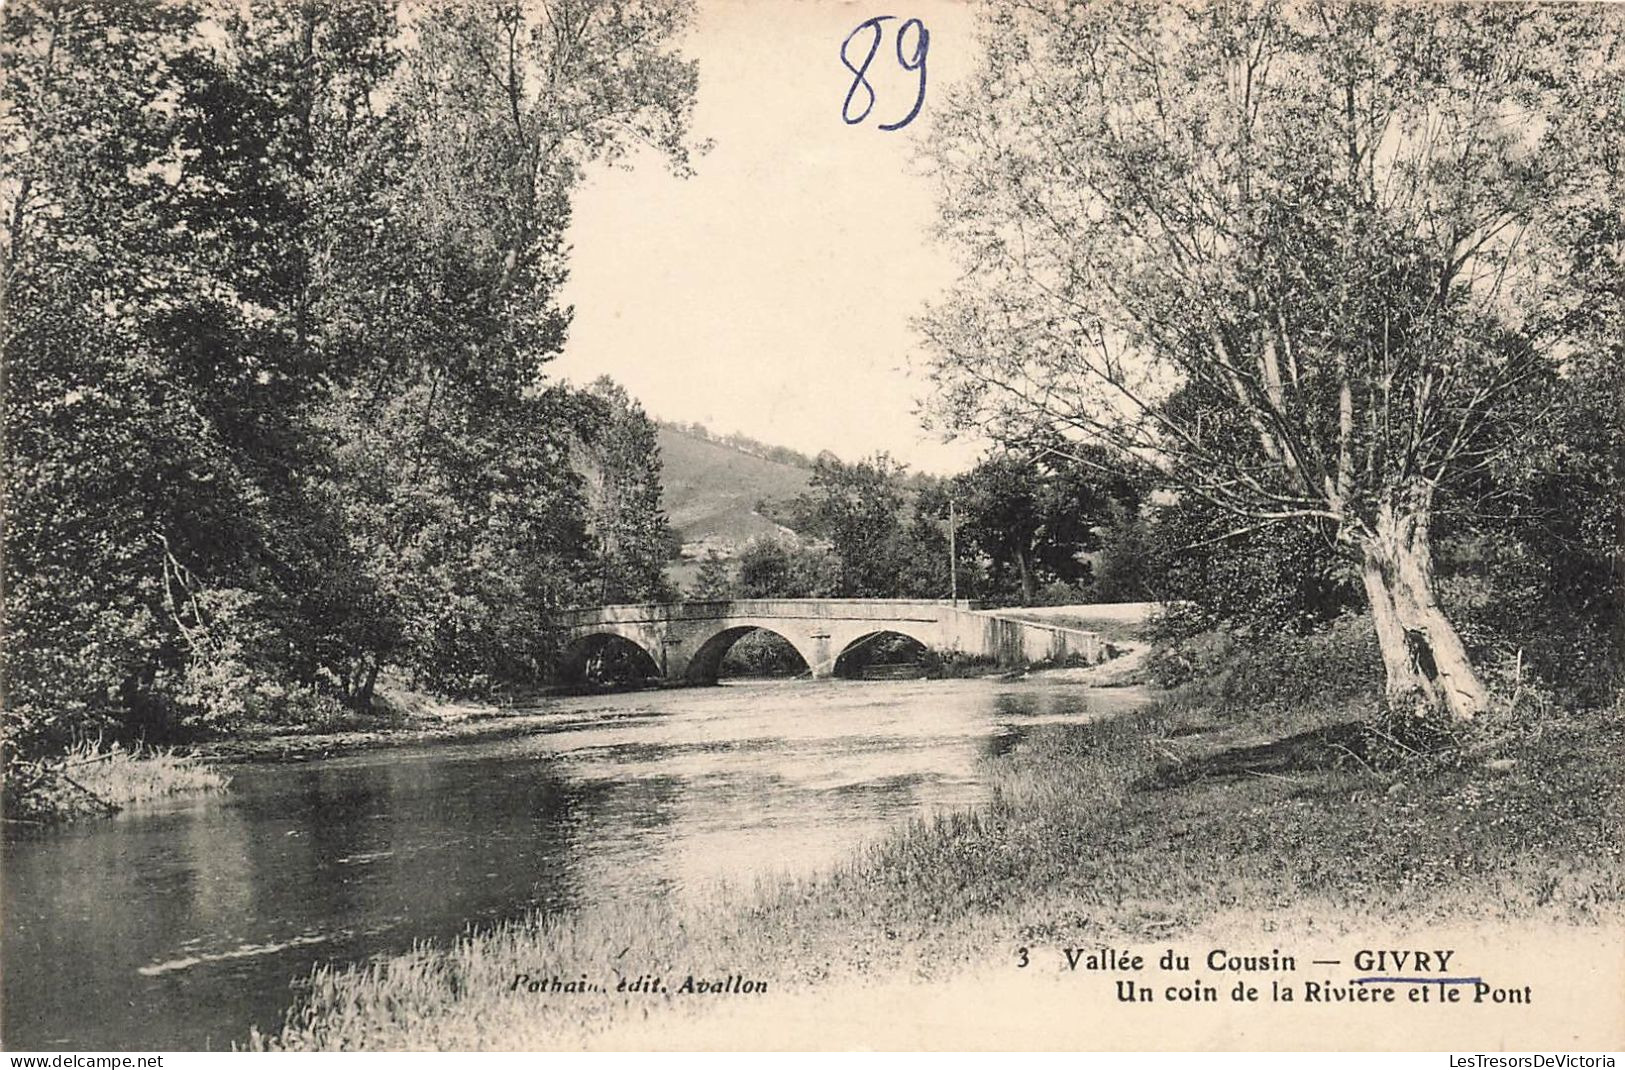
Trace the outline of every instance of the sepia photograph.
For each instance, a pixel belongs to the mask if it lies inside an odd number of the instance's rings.
[[[0,1044],[15,1066],[153,1066],[184,1052],[749,1051],[1451,1052],[1449,1066],[1614,1067],[1625,1027],[1625,4],[1508,0],[221,0],[5,0],[0,7],[0,650]]]

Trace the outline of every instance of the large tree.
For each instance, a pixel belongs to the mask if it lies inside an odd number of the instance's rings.
[[[655,425],[637,401],[608,376],[601,376],[590,385],[582,398],[588,413],[575,456],[585,482],[589,534],[596,543],[594,596],[604,604],[668,600],[675,592],[665,576],[666,564],[677,556],[681,544],[667,517],[662,500],[662,460]]]
[[[426,683],[459,690],[537,678],[548,653],[548,620],[557,605],[601,598],[587,526],[596,522],[575,465],[584,433],[601,424],[602,410],[570,391],[544,386],[543,367],[563,347],[570,315],[557,299],[565,277],[570,196],[585,167],[647,144],[664,153],[675,171],[687,170],[686,124],[695,84],[693,64],[671,51],[671,39],[691,12],[684,0],[629,4],[616,0],[541,0],[520,4],[435,2],[412,8],[375,161],[390,178],[366,205],[352,241],[336,243],[326,263],[334,276],[326,348],[363,356],[331,411],[352,535],[395,631],[388,644],[361,651],[369,678],[383,661],[403,663]],[[615,521],[631,525],[641,499]]]
[[[1573,327],[1577,301],[1575,245],[1599,241],[1584,221],[1622,212],[1619,146],[1625,143],[1620,8],[1513,4],[1377,5],[1260,0],[1238,3],[1037,2],[991,8],[981,69],[951,93],[928,151],[942,186],[942,229],[964,254],[966,278],[923,319],[949,412],[1017,440],[1042,427],[1155,462],[1181,492],[1233,515],[1237,531],[1278,523],[1326,523],[1359,564],[1381,646],[1390,696],[1470,719],[1488,700],[1463,642],[1436,600],[1430,535],[1437,505],[1519,446],[1520,421],[1501,418],[1510,411],[1535,413],[1577,348],[1596,343]]]
[[[230,546],[249,513],[242,483],[212,448],[210,423],[167,372],[169,355],[152,340],[150,308],[179,304],[187,278],[150,253],[168,246],[157,218],[175,199],[171,184],[158,178],[181,165],[173,149],[179,122],[156,101],[180,95],[197,13],[188,9],[110,5],[13,6],[0,24],[4,106],[0,116],[0,334],[5,414],[5,735],[10,746],[30,746],[40,738],[65,737],[102,707],[140,686],[164,643],[171,576],[158,536],[176,513],[221,521]]]
[[[833,594],[840,597],[895,597],[907,552],[902,521],[905,494],[901,482],[905,469],[882,452],[849,465],[828,453],[816,460],[808,491],[793,503],[797,531],[829,541],[837,563]]]
[[[322,15],[307,9],[248,39],[248,9],[125,2],[15,4],[4,21],[4,256],[7,471],[8,713],[67,734],[108,711],[143,729],[160,729],[176,717],[226,717],[246,710],[267,671],[292,681],[313,667],[312,596],[337,586],[324,562],[340,542],[330,510],[304,477],[326,454],[310,418],[325,393],[324,363],[305,328],[316,203],[339,203],[328,181],[348,148],[330,118],[383,75],[376,51],[390,21],[365,1]],[[314,25],[345,22],[337,38]]]
[[[5,428],[6,736],[36,749],[94,727],[161,728],[181,720],[272,714],[325,693],[365,709],[382,665],[392,662],[439,686],[481,687],[536,673],[552,608],[572,599],[592,558],[572,433],[592,418],[577,394],[545,384],[542,367],[562,346],[570,315],[559,303],[570,195],[586,166],[650,145],[682,173],[695,70],[670,47],[692,6],[684,0],[534,0],[518,4],[334,0],[22,0],[0,22],[0,359]]]

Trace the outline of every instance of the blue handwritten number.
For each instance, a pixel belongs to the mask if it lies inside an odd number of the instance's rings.
[[[884,33],[880,23],[897,18],[888,15],[872,17],[859,24],[842,43],[840,53],[841,63],[855,76],[843,102],[842,117],[846,124],[855,125],[864,121],[877,103],[877,93],[865,76],[879,49]],[[894,131],[908,125],[917,117],[924,103],[927,83],[926,61],[929,49],[930,33],[919,18],[909,18],[898,30],[895,42],[897,60],[903,69],[918,72],[919,84],[915,102],[907,115],[895,123],[878,125],[882,131]],[[854,66],[848,56],[848,47],[857,36],[865,30],[872,30],[873,36],[861,63]],[[860,88],[867,94],[867,103],[857,115],[852,114],[853,101]],[[916,34],[912,56],[904,54],[904,38],[912,26]]]
[[[865,75],[879,48],[883,35],[880,22],[896,18],[890,15],[873,17],[859,24],[844,40],[841,47],[841,62],[855,77],[843,103],[842,118],[849,126],[861,123],[868,115],[877,101],[875,90],[867,80]],[[873,37],[867,53],[859,66],[853,66],[847,55],[847,47],[857,35],[866,29],[872,29]],[[852,99],[860,87],[868,94],[868,103],[859,115],[851,116]]]
[[[926,59],[929,47],[929,32],[919,18],[911,18],[899,28],[896,39],[896,52],[899,63],[904,69],[918,72],[919,80],[917,95],[912,108],[904,118],[893,124],[881,124],[879,128],[885,131],[897,130],[911,123],[919,113],[924,103],[927,83]],[[904,37],[911,26],[915,28],[917,35],[912,60],[904,56]]]

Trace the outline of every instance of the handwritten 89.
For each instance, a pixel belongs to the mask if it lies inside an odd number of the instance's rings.
[[[841,62],[855,77],[847,92],[842,109],[842,118],[848,126],[863,123],[877,103],[877,92],[866,77],[885,36],[882,22],[895,20],[895,16],[875,16],[859,24],[842,43],[840,51]],[[898,27],[895,39],[896,60],[903,70],[917,73],[917,90],[912,108],[900,119],[891,123],[879,123],[879,130],[890,131],[900,129],[914,120],[923,106],[927,83],[927,58],[931,35],[919,18],[909,18]],[[855,40],[866,32],[870,34],[866,51],[860,63],[854,65],[849,51]],[[861,91],[867,98],[860,111],[854,112],[854,104]],[[907,52],[905,42],[913,30],[913,49]]]

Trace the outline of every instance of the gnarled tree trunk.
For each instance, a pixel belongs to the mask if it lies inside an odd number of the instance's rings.
[[[1429,535],[1429,496],[1423,494],[1401,507],[1389,502],[1380,506],[1370,529],[1361,539],[1363,559],[1362,575],[1386,672],[1388,700],[1395,706],[1417,699],[1459,721],[1469,721],[1488,704],[1488,696],[1471,663],[1458,633],[1436,602]]]

